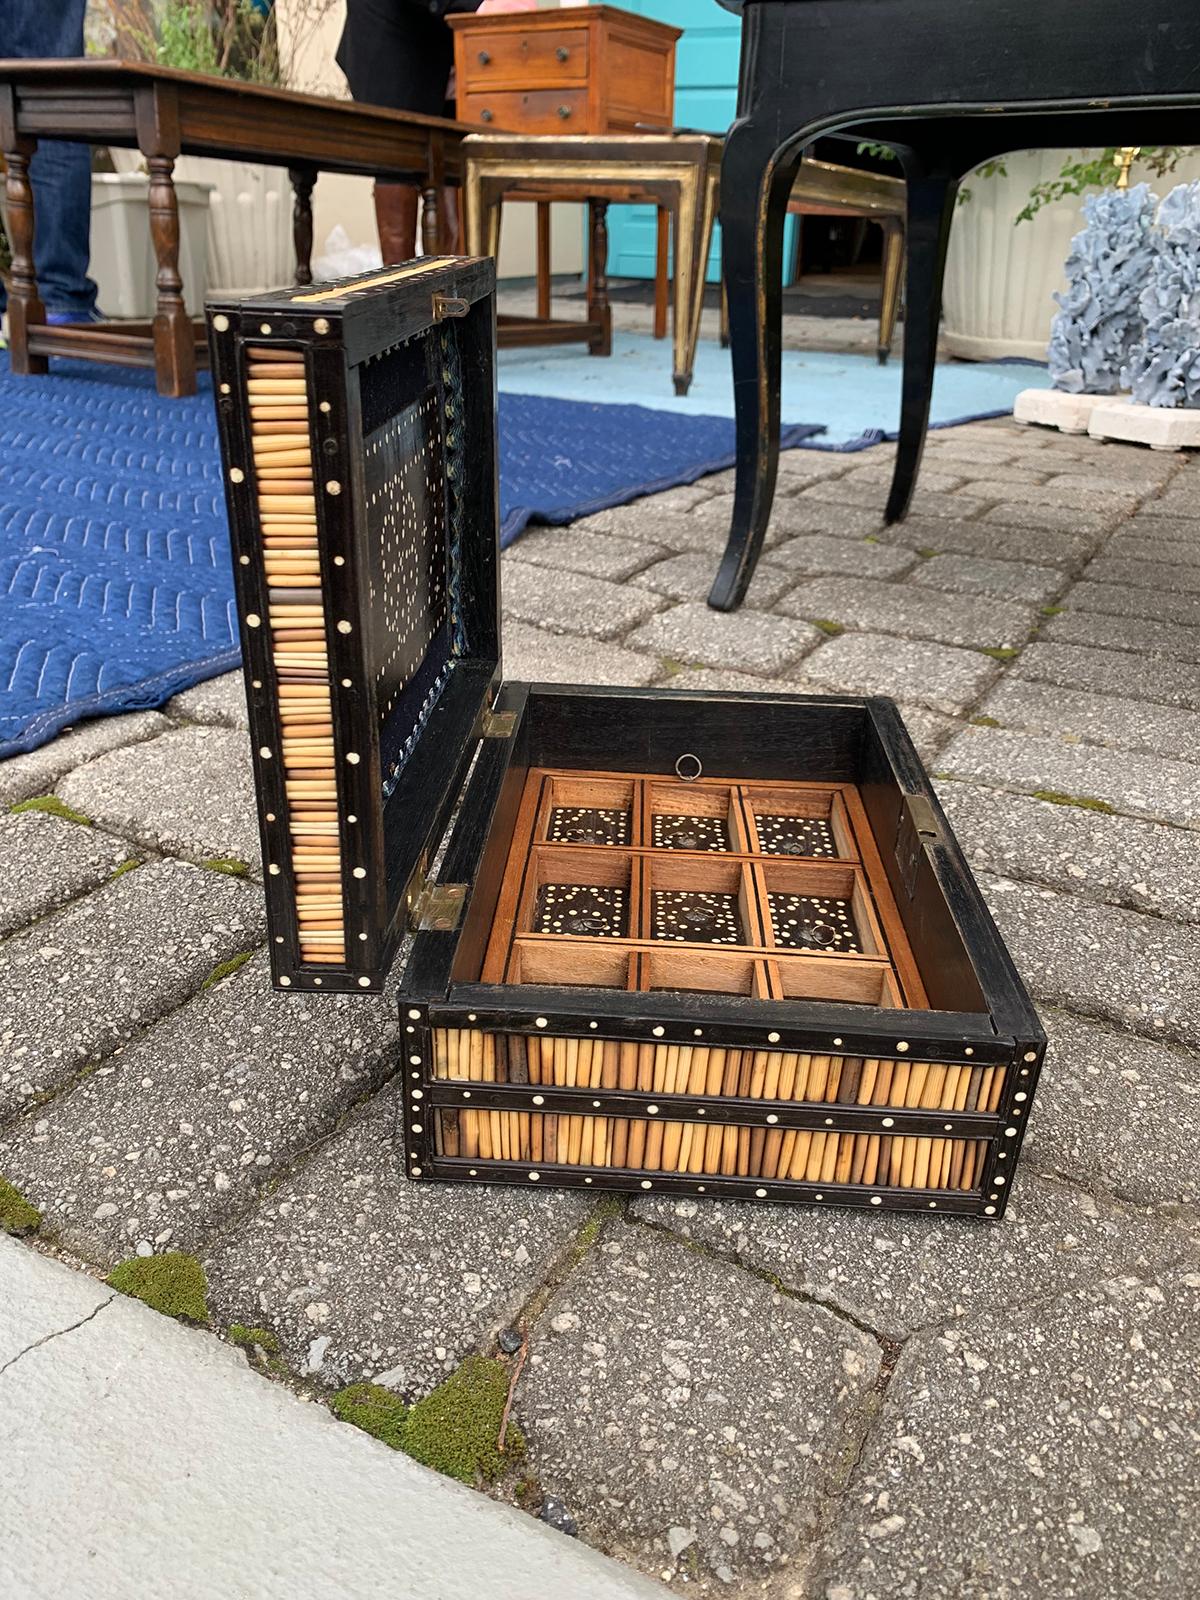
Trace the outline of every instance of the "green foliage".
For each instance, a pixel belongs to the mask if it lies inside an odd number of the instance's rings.
[[[1107,815],[1115,814],[1114,809],[1108,802],[1096,798],[1084,796],[1075,796],[1065,792],[1048,789],[1033,792],[1033,798],[1057,805],[1076,807]]]
[[[236,858],[210,858],[202,861],[201,866],[208,870],[228,875],[239,877],[248,876],[249,870],[247,863]]]
[[[118,44],[123,54],[171,68],[254,83],[278,86],[283,81],[274,9],[259,6],[252,0],[131,0],[108,0],[108,8],[117,29]]]
[[[845,632],[845,626],[839,622],[831,619],[811,619],[812,625],[830,637],[835,637]]]
[[[509,1385],[509,1370],[502,1362],[477,1355],[468,1358],[447,1380],[410,1410],[405,1426],[403,1449],[418,1461],[462,1482],[495,1481],[511,1463],[524,1457],[525,1441],[519,1430],[511,1423],[507,1429],[505,1453],[498,1450],[498,1437]]]
[[[66,804],[56,795],[51,794],[27,799],[10,806],[10,810],[14,815],[29,812],[40,812],[87,827],[92,826],[91,819]]]
[[[183,1252],[168,1252],[160,1255],[128,1258],[112,1270],[105,1282],[121,1293],[140,1300],[151,1308],[173,1318],[196,1323],[206,1323],[208,1319],[206,1274],[202,1265],[195,1257]]]
[[[42,1220],[40,1212],[8,1181],[0,1176],[0,1231],[15,1236],[24,1236],[36,1231]]]
[[[279,1341],[273,1331],[265,1328],[248,1326],[240,1323],[229,1325],[227,1336],[232,1343],[252,1351],[257,1347],[270,1355],[278,1355],[280,1351]]]
[[[237,971],[250,959],[254,951],[244,951],[236,954],[217,965],[204,980],[201,986],[201,990],[207,990],[213,987]]]
[[[401,1450],[421,1463],[467,1484],[494,1481],[511,1465],[524,1458],[525,1442],[520,1430],[509,1423],[503,1454],[497,1446],[510,1380],[509,1367],[497,1360],[477,1355],[469,1357],[445,1382],[409,1409],[393,1391],[370,1382],[354,1384],[331,1397],[333,1413],[394,1449]]]
[[[1115,187],[1121,168],[1121,151],[1116,147],[1108,147],[1089,159],[1066,160],[1057,178],[1035,184],[1028,201],[1016,219],[1018,223],[1030,220],[1045,206],[1067,197],[1082,195],[1090,189]],[[1162,147],[1144,146],[1139,149],[1138,160],[1149,168],[1154,178],[1159,179],[1174,171],[1185,152],[1183,147]]]

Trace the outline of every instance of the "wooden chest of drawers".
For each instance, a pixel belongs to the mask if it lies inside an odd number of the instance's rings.
[[[673,118],[675,44],[681,30],[601,4],[562,10],[493,15],[452,15],[446,19],[454,31],[458,120],[497,131],[536,134],[590,134],[670,129]]]

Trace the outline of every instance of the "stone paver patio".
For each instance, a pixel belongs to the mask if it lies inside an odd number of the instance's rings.
[[[688,1592],[821,1600],[1181,1597],[1193,1593],[1198,1556],[1192,1497],[1200,1417],[1200,1061],[1200,464],[993,422],[933,434],[913,516],[898,528],[880,526],[890,454],[787,453],[768,546],[744,610],[722,617],[702,604],[732,505],[728,474],[596,516],[567,530],[531,529],[505,559],[506,675],[522,679],[895,693],[1052,1036],[1051,1051],[1008,1219],[1000,1225],[747,1206],[408,1186],[394,1145],[394,1013],[386,1001],[275,996],[268,989],[241,685],[232,677],[198,687],[157,712],[97,723],[0,767],[0,802],[54,793],[93,825],[33,811],[0,818],[0,1171],[45,1213],[44,1236],[67,1257],[98,1266],[169,1247],[204,1259],[216,1321],[271,1327],[293,1372],[328,1390],[367,1376],[419,1397],[513,1323],[531,1338],[515,1406],[538,1485],[568,1502],[583,1539]]]

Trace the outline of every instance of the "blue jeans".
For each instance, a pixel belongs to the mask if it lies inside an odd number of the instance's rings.
[[[40,144],[29,166],[34,198],[34,252],[37,283],[48,313],[84,317],[95,311],[97,287],[87,274],[90,252],[91,162],[89,145],[48,139]],[[83,56],[85,0],[0,0],[0,57],[68,58]],[[0,286],[0,310],[4,309],[5,295]]]

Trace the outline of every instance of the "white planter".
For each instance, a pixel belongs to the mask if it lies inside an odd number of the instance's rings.
[[[91,247],[89,273],[98,285],[98,305],[106,317],[143,320],[153,318],[156,305],[156,263],[150,226],[147,177],[137,173],[116,174],[98,173],[92,175]],[[191,316],[202,315],[207,285],[208,230],[210,186],[187,181],[176,185],[180,222],[180,271],[186,309]]]
[[[971,198],[956,208],[951,234],[944,291],[943,344],[950,354],[966,359],[991,360],[1010,355],[1045,361],[1051,322],[1058,308],[1051,296],[1065,285],[1064,265],[1073,236],[1082,228],[1082,196],[1072,196],[1041,209],[1030,222],[1015,222],[1035,183],[1056,177],[1068,156],[1079,152],[1041,150],[1015,153],[1005,158],[1007,176],[967,176]],[[1190,152],[1173,174],[1156,181],[1136,162],[1130,175],[1133,184],[1146,178],[1161,196],[1178,183],[1200,177],[1200,156]]]
[[[208,249],[210,294],[250,294],[291,285],[294,280],[295,258],[292,236],[292,191],[286,168],[182,155],[174,165],[175,183],[200,182],[212,185],[208,230]],[[138,151],[112,149],[111,153],[118,172],[140,169],[145,161]]]

